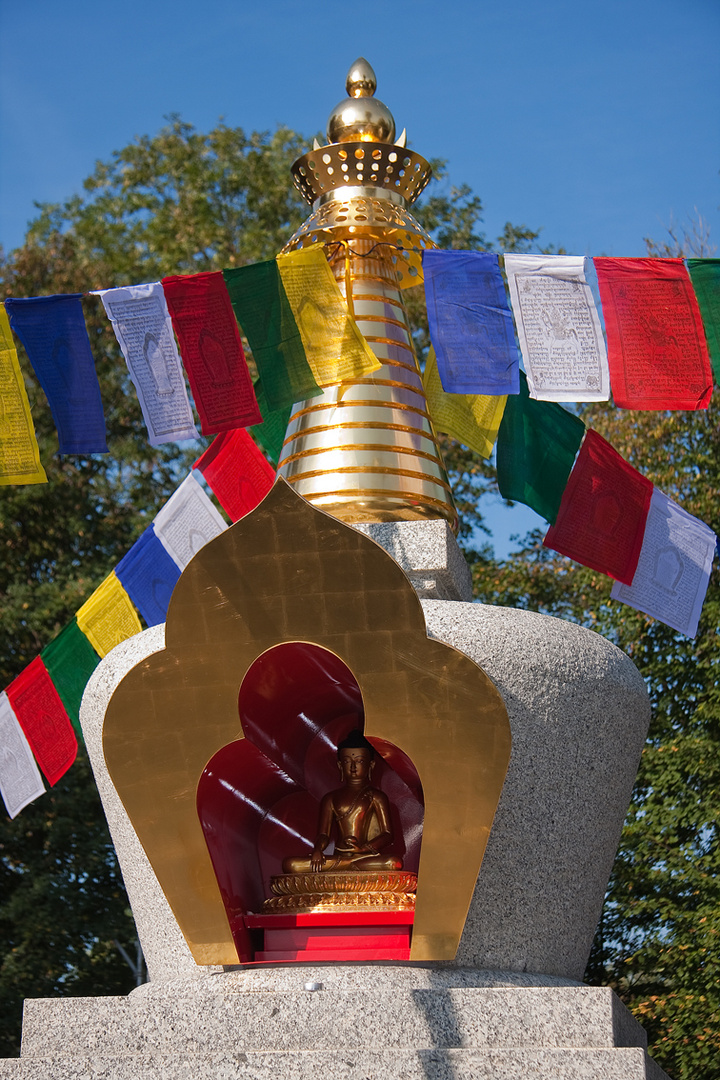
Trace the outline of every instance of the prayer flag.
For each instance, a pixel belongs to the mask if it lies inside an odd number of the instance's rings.
[[[84,690],[90,677],[99,662],[100,658],[78,626],[74,618],[47,647],[42,651],[40,655],[77,733],[80,734],[79,719],[80,706]]]
[[[149,627],[165,622],[169,602],[175,585],[180,576],[180,571],[174,560],[170,556],[150,525],[115,567],[116,576]]]
[[[308,362],[319,387],[362,378],[380,368],[381,364],[370,348],[349,311],[322,247],[317,245],[277,256],[277,264],[282,284],[298,328]]]
[[[107,453],[105,424],[99,386],[81,304],[81,293],[20,299],[14,298],[5,300],[12,328],[21,340],[48,401],[59,438],[59,454]]]
[[[44,793],[45,789],[29,744],[8,699],[7,694],[3,691],[0,695],[0,791],[9,816],[13,819],[28,804]]]
[[[218,271],[184,276],[171,276],[163,279],[162,284],[201,424],[202,433],[206,435],[258,423],[261,419],[236,322],[222,272]]]
[[[429,412],[435,428],[446,433],[487,459],[491,456],[507,399],[507,395],[500,396],[448,394],[442,389],[434,351],[431,346],[426,362],[423,381]]]
[[[502,395],[518,393],[519,360],[512,318],[496,253],[426,249],[422,253],[428,321],[443,389],[449,393]]]
[[[198,435],[194,422],[162,285],[158,282],[97,291],[110,321],[126,362],[131,379],[135,387],[152,447],[168,442],[196,439]]]
[[[275,464],[279,461],[280,455],[284,442],[291,413],[292,407],[288,406],[280,410],[270,410],[261,382],[258,378],[254,385],[255,392],[262,417],[262,423],[248,428],[249,432],[256,443]]]
[[[497,452],[497,475],[500,492],[504,498],[520,502],[531,507],[551,524],[555,523],[566,486],[585,432],[583,421],[554,402],[538,401],[530,397],[525,375],[520,372],[520,394],[509,397],[499,430]]]
[[[637,569],[631,586],[615,583],[610,596],[659,620],[689,637],[695,637],[704,598],[706,593],[716,546],[716,535],[706,524],[689,514],[658,490],[654,488]]]
[[[196,478],[190,473],[154,518],[153,525],[156,536],[181,572],[196,553],[207,543],[228,528],[226,523]]]
[[[583,256],[506,254],[504,263],[520,346],[528,381],[530,397],[542,400],[583,402],[609,400],[610,384],[606,349],[599,317],[590,287],[586,278],[586,260]]]
[[[256,507],[273,486],[276,474],[244,428],[221,434],[194,464],[194,468],[199,469],[233,523]]]
[[[716,383],[720,383],[720,259],[692,259],[687,260],[688,269],[700,310],[704,326],[709,353]]]
[[[597,258],[593,259],[596,266],[606,328],[611,383],[615,404],[622,408],[649,410],[694,410],[707,408],[712,394],[712,375],[700,312],[687,270],[682,259],[624,258]]]
[[[76,613],[77,624],[101,657],[107,655],[116,645],[142,631],[142,626],[130,598],[113,571],[108,576]]]
[[[7,688],[7,697],[32,749],[38,764],[51,787],[61,778],[74,761],[77,753],[77,739],[61,699],[41,658],[37,656]]]
[[[40,461],[38,445],[31,416],[29,403],[11,331],[7,313],[4,307],[0,305],[0,486],[43,483],[47,482],[47,476]]]
[[[263,387],[269,407],[273,410],[283,409],[296,402],[322,393],[308,362],[300,334],[283,286],[276,261],[272,260],[222,271],[237,320],[248,341]]]
[[[549,529],[544,540],[544,545],[628,585],[632,583],[638,562],[653,489],[653,485],[618,454],[608,442],[592,429],[588,428],[562,498],[556,521]]]

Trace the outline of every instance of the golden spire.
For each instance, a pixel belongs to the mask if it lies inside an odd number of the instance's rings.
[[[347,97],[341,100],[330,113],[327,129],[328,144],[322,148],[315,142],[313,150],[299,158],[291,167],[294,183],[308,203],[313,205],[318,198],[349,184],[380,186],[390,196],[400,196],[404,205],[415,200],[432,177],[430,165],[421,155],[407,149],[405,128],[395,143],[395,119],[385,104],[374,96],[376,85],[375,73],[369,62],[360,56],[350,68],[346,81]],[[424,237],[422,246],[432,246],[432,242],[414,220],[410,230]]]
[[[408,209],[432,176],[428,161],[404,146],[404,135],[395,143],[395,122],[388,108],[374,96],[377,81],[372,67],[362,56],[351,66],[346,82],[347,96],[331,112],[328,127],[329,143],[302,156],[292,165],[293,181],[314,210],[284,249],[288,251],[322,243],[348,307],[382,367],[365,378],[326,387],[322,394],[294,405],[277,471],[308,501],[346,522],[444,518],[456,527],[457,514],[430,417],[401,290],[422,280],[422,249],[436,246]]]

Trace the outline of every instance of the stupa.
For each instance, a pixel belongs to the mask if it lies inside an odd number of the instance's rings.
[[[0,1078],[95,1077],[108,1080],[283,1076],[397,1080],[517,1077],[617,1080],[665,1076],[647,1055],[645,1033],[611,991],[581,983],[650,718],[646,687],[630,659],[596,633],[537,613],[472,604],[469,571],[454,538],[455,510],[424,398],[401,291],[421,273],[420,252],[431,243],[408,209],[429,178],[427,162],[395,138],[394,119],[375,95],[375,75],[361,58],[348,75],[348,95],[331,113],[327,147],[315,147],[294,165],[294,178],[314,209],[289,245],[322,244],[355,317],[383,366],[370,379],[337,385],[294,407],[275,486],[260,506],[202,549],[183,572],[171,600],[166,622],[119,645],[99,664],[86,689],[80,718],[151,978],[127,997],[26,1001],[21,1059],[0,1063]],[[304,847],[314,874],[331,840],[321,811],[340,742],[358,728],[377,759],[370,788],[366,754],[356,789],[347,763],[335,815],[356,814],[362,798],[381,808],[380,845],[417,881],[414,905],[353,902],[339,911],[266,911],[271,879],[283,875],[283,858]],[[340,831],[343,872],[357,839],[346,824]],[[361,839],[372,870],[395,864],[368,856],[374,833],[365,829]]]

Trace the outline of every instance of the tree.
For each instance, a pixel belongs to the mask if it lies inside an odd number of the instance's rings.
[[[473,566],[477,594],[483,601],[540,611],[576,621],[604,635],[629,654],[647,681],[653,708],[651,727],[587,973],[587,981],[613,986],[648,1031],[652,1056],[677,1080],[711,1080],[720,1076],[720,812],[716,794],[720,788],[720,571],[716,560],[696,639],[690,639],[610,598],[611,581],[542,547],[542,533],[530,533],[518,554],[499,565],[485,558]],[[720,533],[720,430],[717,423],[720,400],[717,390],[708,412],[631,412],[600,403],[582,409],[583,420],[606,437],[622,456],[685,509]],[[670,256],[693,251],[692,233],[672,236],[668,244],[648,244],[650,254]]]

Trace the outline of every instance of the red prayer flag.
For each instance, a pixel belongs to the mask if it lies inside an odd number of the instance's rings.
[[[200,471],[233,522],[248,513],[258,505],[274,484],[275,473],[272,467],[246,431],[241,428],[233,431],[220,434],[193,466]]]
[[[689,275],[682,259],[620,258],[595,257],[595,261],[606,329],[610,375],[614,402],[621,408],[651,410],[695,410],[707,408],[712,395],[713,379],[701,315]]]
[[[61,778],[74,761],[77,753],[77,740],[70,720],[49,674],[41,658],[37,656],[7,688],[7,696],[41,769],[51,786]]]
[[[588,429],[563,495],[555,524],[548,529],[543,545],[605,574],[627,585],[631,585],[639,560],[653,488],[652,482],[644,477],[620,456],[608,442],[592,429]]]
[[[262,422],[261,414],[256,400],[235,317],[222,273],[218,271],[163,278],[162,283],[174,329],[179,341],[181,357],[188,377],[201,424],[202,433],[208,435]]]

